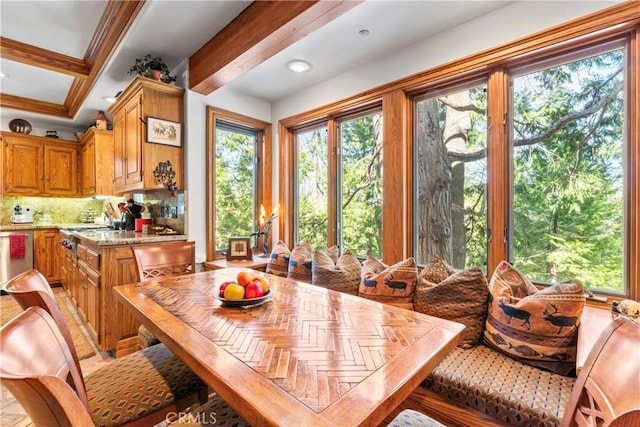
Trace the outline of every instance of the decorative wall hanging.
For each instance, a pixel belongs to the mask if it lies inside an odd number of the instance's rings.
[[[180,123],[148,116],[146,121],[147,127],[147,141],[153,143],[161,144],[178,147],[182,147],[181,125]]]

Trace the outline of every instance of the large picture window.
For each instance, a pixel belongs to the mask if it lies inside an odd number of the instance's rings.
[[[511,101],[512,109],[513,185],[511,257],[515,266],[533,280],[544,282],[559,282],[578,278],[588,287],[619,293],[623,292],[624,205],[625,91],[625,51],[623,41],[583,52],[575,53],[569,58],[557,58],[554,63],[542,62],[513,72]]]
[[[486,195],[487,173],[487,92],[486,83],[476,83],[420,96],[416,99],[414,142],[414,205],[415,256],[418,263],[427,264],[433,255],[437,255],[448,261],[455,269],[486,265],[487,249],[487,204]]]

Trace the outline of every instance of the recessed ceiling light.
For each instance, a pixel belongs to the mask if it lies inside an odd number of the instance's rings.
[[[10,77],[8,75],[3,72],[0,71],[0,78]]]
[[[371,32],[367,29],[362,29],[360,30],[359,30],[358,34],[359,34],[364,37],[368,36],[370,33]]]
[[[102,97],[102,99],[110,103],[114,103],[116,100],[116,98],[114,97],[104,96],[106,97]]]
[[[311,69],[311,65],[309,62],[302,60],[292,60],[287,63],[287,68],[291,71],[299,73],[302,73],[307,71]]]

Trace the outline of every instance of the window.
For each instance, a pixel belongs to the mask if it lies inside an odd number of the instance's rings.
[[[382,115],[379,111],[351,118],[340,121],[339,156],[339,197],[338,226],[341,247],[350,248],[356,255],[363,256],[370,255],[376,258],[382,258]]]
[[[336,135],[329,135],[325,124],[302,129],[295,132],[295,201],[296,241],[306,240],[315,248],[323,248],[336,243],[342,248],[350,248],[356,255],[381,257],[382,250],[382,114],[378,111],[371,111],[334,121],[338,130]]]
[[[216,124],[215,165],[216,182],[215,201],[216,250],[223,250],[227,248],[229,238],[237,236],[250,236],[254,231],[255,227],[254,222],[257,210],[257,183],[256,176],[258,132],[218,121]]]
[[[327,131],[326,126],[322,125],[296,132],[296,152],[297,156],[296,181],[297,193],[295,213],[296,217],[297,231],[297,241],[306,241],[314,248],[326,248],[328,244],[328,175],[328,158]]]
[[[415,103],[414,158],[414,242],[416,262],[426,265],[434,254],[439,256],[458,269],[486,265],[487,255],[487,203],[486,196],[487,174],[487,109],[486,83],[477,83],[426,94],[417,98]]]
[[[579,278],[586,287],[617,293],[623,293],[624,204],[625,96],[625,51],[623,41],[574,54],[569,58],[559,57],[552,63],[542,62],[513,72],[511,102],[513,113],[512,128],[513,192],[511,257],[515,266],[533,280],[554,283]]]
[[[263,206],[267,212],[271,212],[272,183],[271,175],[271,144],[266,142],[271,138],[271,124],[245,116],[211,107],[207,107],[207,259],[211,260],[223,256],[222,252],[227,250],[229,237],[249,237],[256,231],[261,210]],[[251,240],[255,247],[261,245],[261,239]]]

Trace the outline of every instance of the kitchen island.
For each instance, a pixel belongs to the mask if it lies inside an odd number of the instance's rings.
[[[70,241],[61,255],[62,275],[62,283],[76,305],[81,319],[102,351],[111,350],[117,358],[138,350],[137,334],[139,323],[121,303],[115,299],[113,292],[115,286],[137,282],[131,245],[144,245],[187,240],[187,236],[179,234],[147,234],[131,231],[107,230],[81,230],[72,232],[66,231],[65,236]]]

